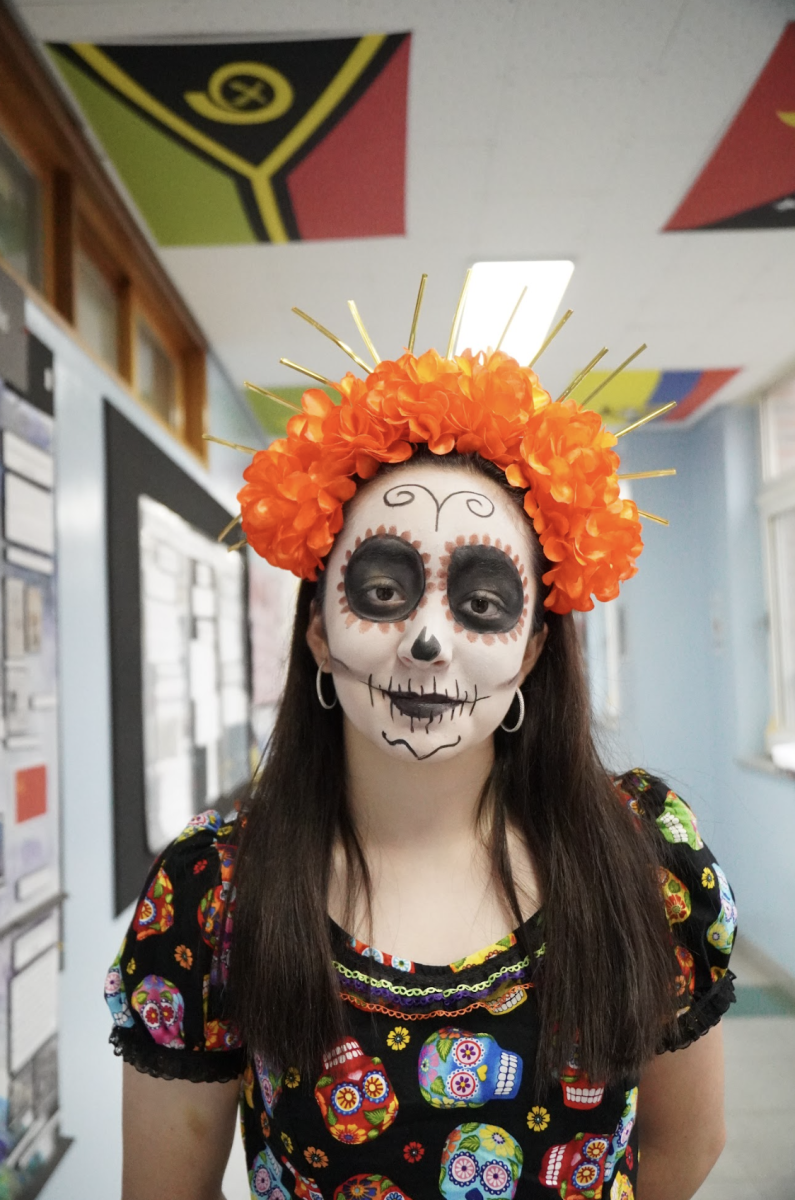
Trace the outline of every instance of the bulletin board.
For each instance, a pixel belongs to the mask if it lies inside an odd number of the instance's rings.
[[[230,808],[233,795],[251,777],[251,668],[248,628],[248,580],[245,556],[217,544],[217,536],[231,515],[106,400],[105,407],[107,523],[111,667],[116,915],[136,898],[154,855],[181,830],[193,814],[209,807]]]
[[[24,329],[24,297],[17,284],[0,271],[0,476],[2,535],[0,539],[0,837],[0,1196],[26,1200],[39,1192],[71,1142],[60,1133],[58,1085],[58,980],[61,952],[61,901],[57,639],[57,570],[55,528],[54,380],[52,351]]]

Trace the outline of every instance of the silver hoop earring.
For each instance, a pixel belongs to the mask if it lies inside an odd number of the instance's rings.
[[[316,691],[318,700],[321,706],[325,710],[331,710],[338,704],[338,699],[336,692],[332,703],[327,703],[324,698],[322,692],[322,666],[319,666],[317,671],[316,680]]]
[[[519,702],[519,715],[516,724],[510,727],[503,722],[501,723],[500,728],[509,733],[514,733],[519,730],[523,723],[525,715],[525,701],[521,691],[518,687],[515,694]]]

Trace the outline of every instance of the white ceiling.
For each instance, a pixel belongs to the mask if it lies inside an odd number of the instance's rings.
[[[273,384],[302,382],[278,361],[283,354],[338,378],[349,361],[288,311],[294,303],[358,346],[345,301],[354,297],[381,356],[397,355],[407,339],[420,273],[430,274],[416,348],[445,345],[464,270],[475,259],[571,258],[577,265],[564,302],[576,315],[542,361],[541,379],[550,390],[559,389],[604,343],[612,349],[604,365],[614,365],[644,340],[650,345],[637,367],[666,369],[745,368],[719,395],[719,401],[741,398],[795,365],[795,231],[658,233],[708,159],[795,12],[795,0],[390,0],[18,0],[18,7],[33,33],[43,41],[90,41],[270,39],[412,31],[410,71],[406,237],[237,247],[161,249],[161,259],[192,307],[231,378]]]

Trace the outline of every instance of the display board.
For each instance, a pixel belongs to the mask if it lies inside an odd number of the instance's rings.
[[[2,553],[0,557],[0,621],[3,652],[0,693],[0,1196],[18,1200],[36,1195],[70,1143],[60,1135],[57,1057],[57,989],[60,958],[61,903],[59,805],[57,631],[53,358],[47,347],[26,333],[20,316],[25,312],[21,294],[14,296],[15,284],[1,273],[0,308],[7,319],[0,321],[0,482],[2,489]]]
[[[115,910],[117,914],[136,898],[153,857],[193,814],[211,806],[229,808],[238,789],[249,780],[251,766],[250,661],[248,634],[248,582],[245,558],[217,544],[217,535],[231,515],[109,402],[105,403],[107,521],[113,750],[115,870]]]

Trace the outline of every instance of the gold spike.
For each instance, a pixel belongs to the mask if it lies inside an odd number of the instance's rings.
[[[573,314],[573,310],[568,309],[554,328],[544,341],[528,365],[529,369],[533,367],[539,358],[547,348]]]
[[[218,543],[222,542],[225,538],[235,527],[242,519],[242,513],[231,519],[229,523],[224,528],[217,537]]]
[[[647,344],[645,342],[639,347],[612,372],[608,375],[606,379],[591,392],[581,403],[581,407],[585,407],[590,401],[595,396],[615,378],[637,357],[647,348]]]
[[[639,516],[650,520],[654,522],[665,526],[669,526],[669,520],[654,514],[638,509],[637,511]]]
[[[291,368],[304,375],[333,389],[342,395],[342,390],[339,385],[326,377],[307,368],[295,363],[289,359],[285,358],[280,358],[280,363]]]
[[[267,389],[248,381],[244,381],[244,386],[248,389],[260,394],[298,414],[304,412],[301,408],[282,398]]]
[[[662,469],[642,472],[622,474],[617,475],[617,479],[622,480],[633,480],[662,477],[671,476],[675,476],[677,473],[676,469]]]
[[[239,541],[233,545],[228,547],[228,552],[230,553],[240,549],[244,546],[248,544],[246,536]]]
[[[203,440],[209,441],[252,455],[254,455],[259,452],[257,449],[213,436],[206,433],[202,435]]]
[[[529,287],[526,284],[520,295],[496,346],[495,351],[499,351],[520,306]]]
[[[352,348],[345,343],[330,331],[306,313],[297,307],[293,307],[292,311],[310,324],[336,345],[358,365],[362,369],[369,375],[375,369],[370,366],[353,351]]]
[[[673,401],[649,414],[643,418],[626,427],[614,435],[619,438],[632,431],[666,413],[675,407],[677,402]]]
[[[372,357],[375,363],[378,364],[382,361],[375,348],[368,334],[357,308],[356,304],[353,300],[349,300],[348,305],[360,335]]]
[[[411,326],[410,335],[407,348],[409,353],[413,353],[417,326],[428,276],[427,273],[423,273],[421,277],[416,303]]]
[[[459,326],[472,271],[470,267],[466,273],[465,279],[460,293],[455,311],[449,339],[446,351],[445,358],[450,359],[454,351],[454,345]]]
[[[582,381],[590,372],[593,368],[604,356],[608,351],[607,347],[603,347],[601,351],[577,374],[574,377],[558,398],[558,402],[566,398]]]

